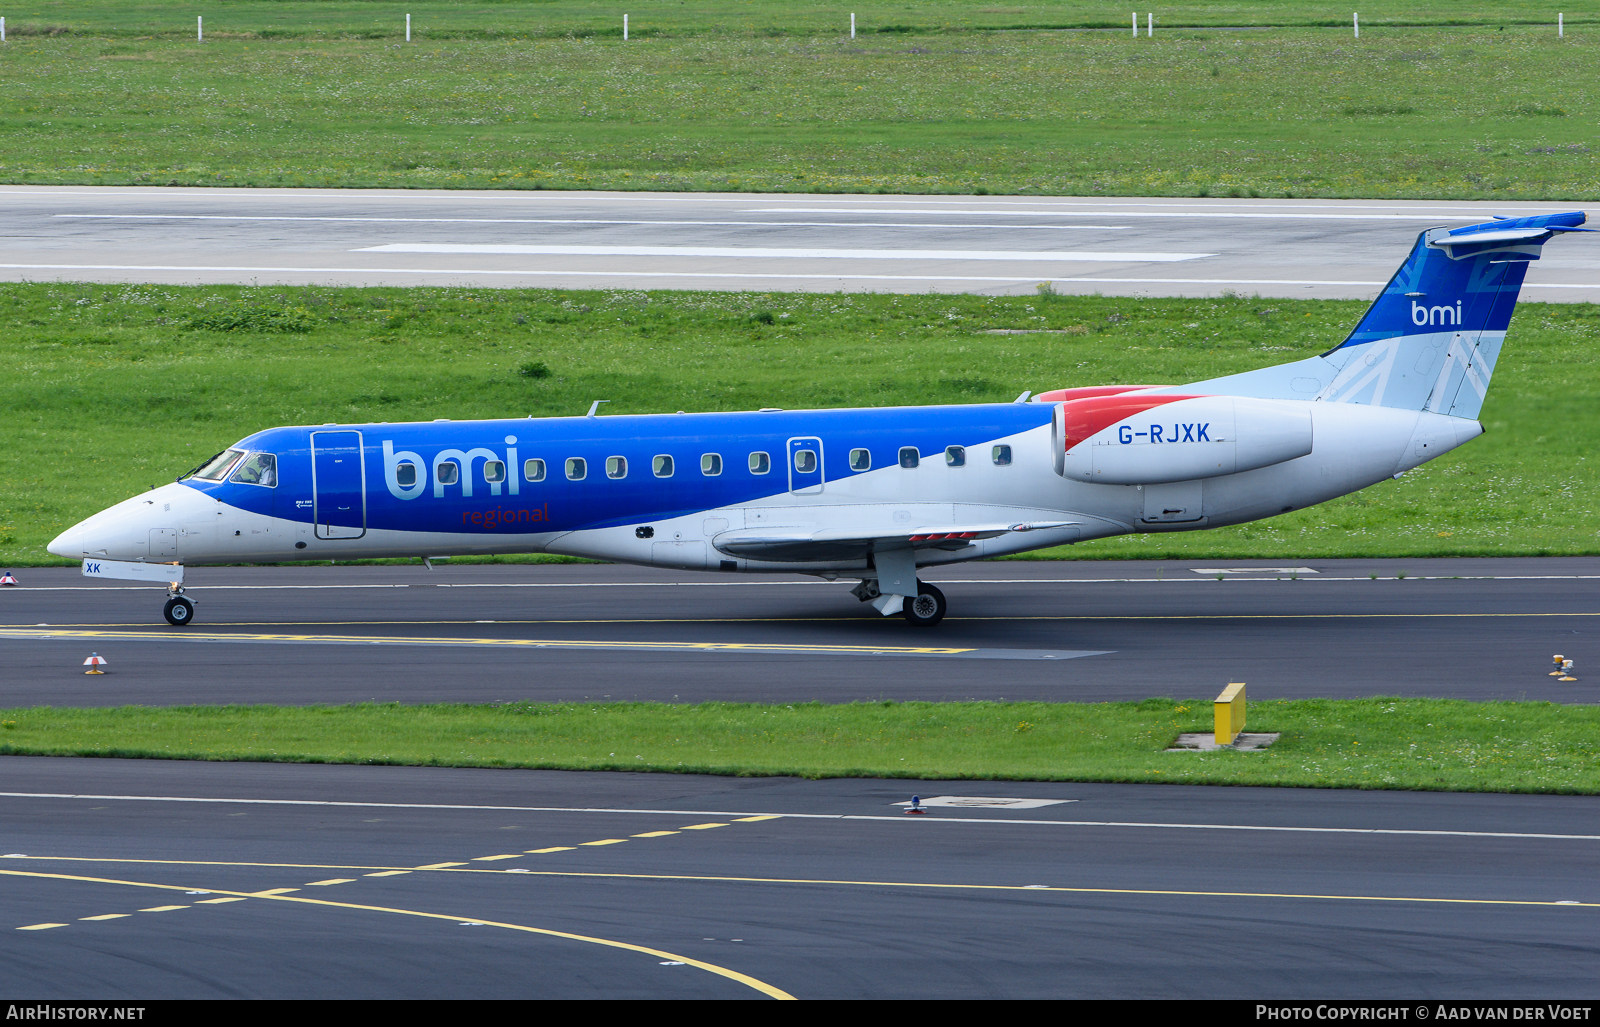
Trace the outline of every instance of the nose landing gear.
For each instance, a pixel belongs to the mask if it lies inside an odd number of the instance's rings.
[[[194,603],[182,593],[181,587],[175,586],[170,589],[163,611],[166,620],[173,626],[186,626],[192,621],[195,612]]]

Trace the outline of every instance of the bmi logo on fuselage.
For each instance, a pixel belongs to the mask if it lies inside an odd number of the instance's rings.
[[[1413,300],[1411,304],[1411,318],[1415,326],[1442,326],[1447,324],[1453,327],[1459,327],[1462,323],[1462,305],[1459,299],[1454,307],[1447,305],[1424,306]]]

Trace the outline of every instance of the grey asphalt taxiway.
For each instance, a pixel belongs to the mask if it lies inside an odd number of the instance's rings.
[[[1301,298],[1373,298],[1423,229],[1571,209],[1559,203],[1098,197],[997,197],[539,191],[377,190],[0,186],[0,280],[95,282],[676,289],[1030,294],[1044,281],[1060,292],[1142,296],[1212,296],[1227,292]],[[1530,268],[1524,299],[1591,303],[1600,298],[1600,244],[1582,235],[1564,240]]]
[[[1004,782],[928,782],[0,757],[0,986],[31,998],[788,998],[1166,997],[1170,998],[1584,997],[1600,964],[1600,804],[1590,797]],[[925,572],[951,599],[950,617],[921,631],[855,603],[843,583],[692,574],[607,565],[337,566],[190,569],[200,620],[181,630],[159,622],[160,588],[83,579],[75,569],[24,569],[0,594],[0,706],[560,699],[1099,699],[1212,695],[1226,680],[1247,680],[1252,698],[1393,694],[1593,701],[1593,687],[1545,676],[1552,650],[1590,665],[1600,559],[1388,561],[994,562]],[[110,659],[109,674],[85,677],[80,662],[92,650]],[[902,812],[913,791],[937,803],[921,818]]]
[[[1600,806],[1587,797],[1033,783],[915,782],[921,796],[966,798],[916,818],[902,812],[911,782],[165,762],[2,757],[0,988],[35,999],[68,998],[1023,998],[1555,998],[1591,996],[1600,952]]]
[[[615,700],[825,702],[885,699],[1094,701],[1214,695],[1228,681],[1246,681],[1253,699],[1387,695],[1595,702],[1600,614],[1600,558],[1118,562],[990,562],[923,571],[949,597],[950,615],[934,629],[917,629],[855,601],[846,581],[705,574],[608,565],[330,566],[189,569],[188,586],[199,610],[193,625],[174,629],[161,620],[162,587],[84,579],[75,568],[23,569],[16,587],[0,588],[0,706],[141,704]],[[1551,653],[1576,659],[1579,682],[1562,684],[1547,676]],[[93,651],[110,661],[106,676],[84,676],[80,663]]]

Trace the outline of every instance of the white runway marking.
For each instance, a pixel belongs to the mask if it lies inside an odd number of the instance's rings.
[[[1273,574],[1277,573],[1296,574],[1316,574],[1320,572],[1308,567],[1243,567],[1241,568],[1190,568],[1192,573],[1209,575],[1222,574]]]
[[[0,798],[76,799],[80,800],[306,806],[365,808],[617,814],[627,815],[731,817],[762,816],[789,819],[813,819],[883,821],[910,824],[947,823],[1084,827],[1378,835],[1536,839],[1600,841],[1600,835],[1547,833],[1256,825],[1153,822],[1077,821],[975,817],[935,817],[908,818],[903,814],[887,815],[751,812],[745,811],[564,807],[362,802],[327,800],[263,799],[52,793],[0,792]],[[8,854],[0,858],[46,859],[50,857]]]
[[[1090,211],[981,209],[850,208],[846,211],[824,208],[775,207],[750,209],[756,213],[810,214],[832,213],[916,215],[998,215],[1010,217],[1109,217],[1171,218],[1275,219],[1399,220],[1482,219],[1482,212],[1442,212],[1413,214],[1395,213],[1329,213],[1303,212],[1298,208],[1277,212],[1199,210],[1195,211],[1097,210]]]
[[[459,588],[521,588],[544,589],[570,588],[727,587],[794,587],[841,586],[841,582],[813,581],[660,581],[654,582],[527,582],[279,585],[223,585],[189,584],[188,590],[244,590]],[[1600,580],[1600,575],[1427,575],[1327,576],[1308,569],[1247,568],[1233,571],[1254,574],[1300,572],[1320,575],[1303,581],[1339,582],[1434,581],[1511,581]],[[1213,578],[1124,577],[1120,578],[1010,579],[923,579],[930,583],[940,585],[1001,584],[1007,585],[1129,583],[1171,584],[1177,583],[1216,584]],[[16,593],[51,591],[150,591],[160,586],[24,586],[17,586]],[[1262,577],[1224,579],[1233,582],[1270,582],[1278,579]],[[1191,569],[1197,573],[1216,574],[1216,569]]]
[[[54,214],[55,218],[106,220],[181,220],[204,221],[387,223],[605,225],[751,227],[896,228],[979,229],[1003,227],[1007,230],[1084,230],[1127,231],[1129,226],[1089,225],[1078,224],[1057,226],[960,224],[828,221],[824,222],[665,220],[628,219],[484,218],[443,218],[347,216],[293,216],[182,214]]]
[[[1075,799],[1035,799],[944,795],[920,799],[921,806],[935,807],[987,808],[1031,809],[1080,801]],[[893,803],[894,806],[911,807],[914,803],[906,801]]]
[[[1230,202],[1215,200],[1186,201],[1182,199],[1142,198],[1117,198],[1093,199],[1062,197],[1047,197],[975,200],[972,196],[944,200],[923,196],[900,199],[884,195],[870,196],[813,196],[804,198],[804,202],[841,204],[866,203],[880,205],[897,202],[946,207],[957,205],[983,204],[996,210],[1009,207],[1114,208],[1190,208],[1206,211],[1235,209],[1260,210],[1373,210],[1388,211],[1411,210],[1430,216],[1442,215],[1487,218],[1486,210],[1501,211],[1502,205],[1493,203],[1480,204],[1477,208],[1440,208],[1394,201],[1373,202],[1245,201]],[[1504,212],[1508,217],[1565,212],[1571,207],[1551,206]],[[746,194],[746,202],[777,202],[770,197]]]
[[[814,259],[925,260],[1131,262],[1173,262],[1193,260],[1216,255],[1211,253],[1082,251],[1017,251],[805,248],[646,246],[392,243],[354,249],[349,252],[441,254],[601,256],[695,257]]]
[[[374,274],[554,278],[602,278],[815,281],[950,282],[977,282],[1014,284],[1032,282],[1034,278],[1022,276],[926,275],[901,275],[786,273],[748,273],[685,271],[599,271],[442,268],[237,266],[88,264],[46,264],[0,263],[0,269],[32,271],[51,270],[86,271],[187,272],[370,276]],[[1164,278],[1050,276],[1050,281],[1059,283],[1175,285],[1259,286],[1288,285],[1311,287],[1363,286],[1376,288],[1387,284],[1383,281]],[[1600,289],[1600,284],[1524,283],[1523,289]]]
[[[165,199],[210,202],[234,200],[255,206],[265,200],[350,202],[439,203],[566,205],[581,203],[742,204],[779,202],[773,194],[729,193],[705,194],[668,194],[647,192],[369,189],[327,190],[287,188],[238,189],[211,187],[73,187],[39,186],[0,188],[0,195],[31,197],[53,196],[146,199],[156,196]],[[1142,197],[1092,199],[1069,197],[991,198],[961,197],[945,200],[919,195],[898,200],[927,207],[974,206],[1003,210],[1014,207],[1106,208],[1189,208],[1204,211],[1232,210],[1413,210],[1432,216],[1445,215],[1484,218],[1494,213],[1512,216],[1565,212],[1573,207],[1543,205],[1527,208],[1499,202],[1480,202],[1474,207],[1446,209],[1428,205],[1428,201],[1325,202],[1162,198]],[[859,203],[882,205],[898,202],[894,196],[786,194],[787,202],[846,206]]]

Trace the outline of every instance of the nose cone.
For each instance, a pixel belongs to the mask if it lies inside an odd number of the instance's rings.
[[[81,545],[83,534],[81,525],[77,525],[63,532],[50,542],[47,547],[48,552],[61,557],[72,558],[80,558],[84,555]]]

